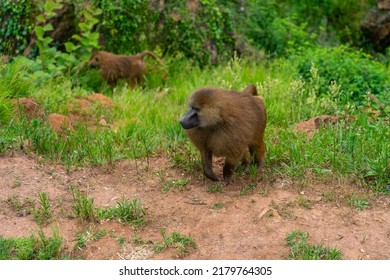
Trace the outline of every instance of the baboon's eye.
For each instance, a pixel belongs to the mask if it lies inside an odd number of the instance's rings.
[[[198,112],[200,111],[200,109],[196,107],[192,107],[192,109]]]
[[[99,62],[99,57],[95,57],[96,62]]]

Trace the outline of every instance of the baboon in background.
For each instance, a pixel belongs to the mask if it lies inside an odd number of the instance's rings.
[[[241,162],[247,162],[248,149],[259,169],[264,168],[265,152],[264,134],[267,118],[265,105],[262,97],[257,96],[257,91],[255,85],[250,84],[242,93],[235,91],[220,89],[203,88],[194,92],[189,99],[188,105],[190,109],[180,120],[181,125],[186,131],[188,137],[200,151],[203,167],[204,176],[214,181],[219,180],[212,168],[212,155],[225,157],[225,163],[223,169],[223,176],[225,180],[229,180],[235,167]]]
[[[146,70],[146,66],[144,60],[143,60],[146,55],[148,55],[152,57],[161,63],[156,54],[147,50],[140,53],[133,55],[118,55],[103,51],[93,52],[90,61],[90,68],[100,68],[100,73],[102,77],[105,81],[111,85],[115,85],[118,79],[126,79],[130,86],[134,88],[136,84],[140,83]]]

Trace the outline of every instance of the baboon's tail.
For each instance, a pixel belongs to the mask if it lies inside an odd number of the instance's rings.
[[[151,51],[146,50],[142,52],[137,54],[136,56],[141,59],[142,59],[147,55],[151,56],[152,57],[158,61],[160,64],[161,62],[157,55]]]
[[[250,94],[254,96],[257,96],[257,90],[255,85],[251,83],[243,90],[244,95],[245,94]]]

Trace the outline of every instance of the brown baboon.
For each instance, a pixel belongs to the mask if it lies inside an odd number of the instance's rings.
[[[251,83],[242,93],[235,91],[220,89],[203,88],[194,92],[189,99],[188,105],[190,109],[180,120],[181,125],[186,131],[188,137],[200,151],[203,167],[204,176],[214,181],[219,180],[212,168],[212,155],[225,157],[225,163],[223,169],[223,176],[225,180],[229,180],[235,167],[242,161],[247,161],[248,148],[253,159],[260,169],[264,168],[265,153],[264,133],[267,119],[265,106],[263,100],[260,96],[255,96],[257,93],[256,87]]]
[[[140,53],[133,55],[118,55],[103,51],[93,52],[90,61],[90,67],[95,68],[100,68],[100,72],[103,79],[111,85],[115,85],[118,79],[126,79],[130,86],[134,88],[136,84],[139,84],[142,79],[146,69],[145,61],[143,60],[146,55],[148,55],[152,57],[161,63],[156,54],[147,50]]]

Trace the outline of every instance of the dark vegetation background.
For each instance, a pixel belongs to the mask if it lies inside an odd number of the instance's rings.
[[[387,75],[376,68],[375,63],[364,58],[369,58],[368,53],[387,66],[389,58],[387,52],[386,19],[390,6],[389,1],[361,0],[235,0],[231,1],[219,0],[192,0],[188,1],[174,0],[123,0],[119,1],[103,0],[63,0],[57,7],[55,1],[1,0],[0,13],[0,53],[8,57],[22,55],[42,61],[42,68],[58,74],[65,70],[78,73],[80,61],[88,59],[91,49],[100,49],[116,53],[131,54],[148,49],[156,52],[163,57],[184,58],[201,67],[220,64],[229,61],[234,54],[256,61],[263,59],[298,56],[297,66],[302,77],[307,78],[312,63],[318,66],[324,87],[332,81],[340,79],[348,82],[355,98],[369,90],[376,95],[387,89]],[[367,72],[367,68],[374,71]]]
[[[188,1],[174,0],[123,0],[119,1],[101,0],[84,1],[80,0],[63,0],[63,7],[57,10],[58,15],[51,21],[55,30],[48,32],[54,40],[51,44],[61,50],[65,50],[64,43],[71,40],[72,36],[80,32],[78,23],[83,20],[81,11],[89,4],[93,9],[100,8],[103,12],[96,16],[98,21],[93,30],[99,32],[99,42],[102,49],[117,53],[133,53],[148,49],[154,50],[159,49],[162,55],[182,55],[202,65],[214,64],[230,59],[235,51],[241,54],[261,50],[269,57],[290,55],[294,51],[316,45],[331,46],[345,44],[371,51],[374,47],[363,34],[361,23],[378,2],[374,0],[267,0],[192,0]],[[45,12],[45,1],[29,0],[2,0],[0,9],[0,53],[11,56],[23,54],[31,41],[37,16]],[[33,58],[38,50],[33,46],[33,50],[28,54]],[[386,51],[382,45],[379,49]]]

